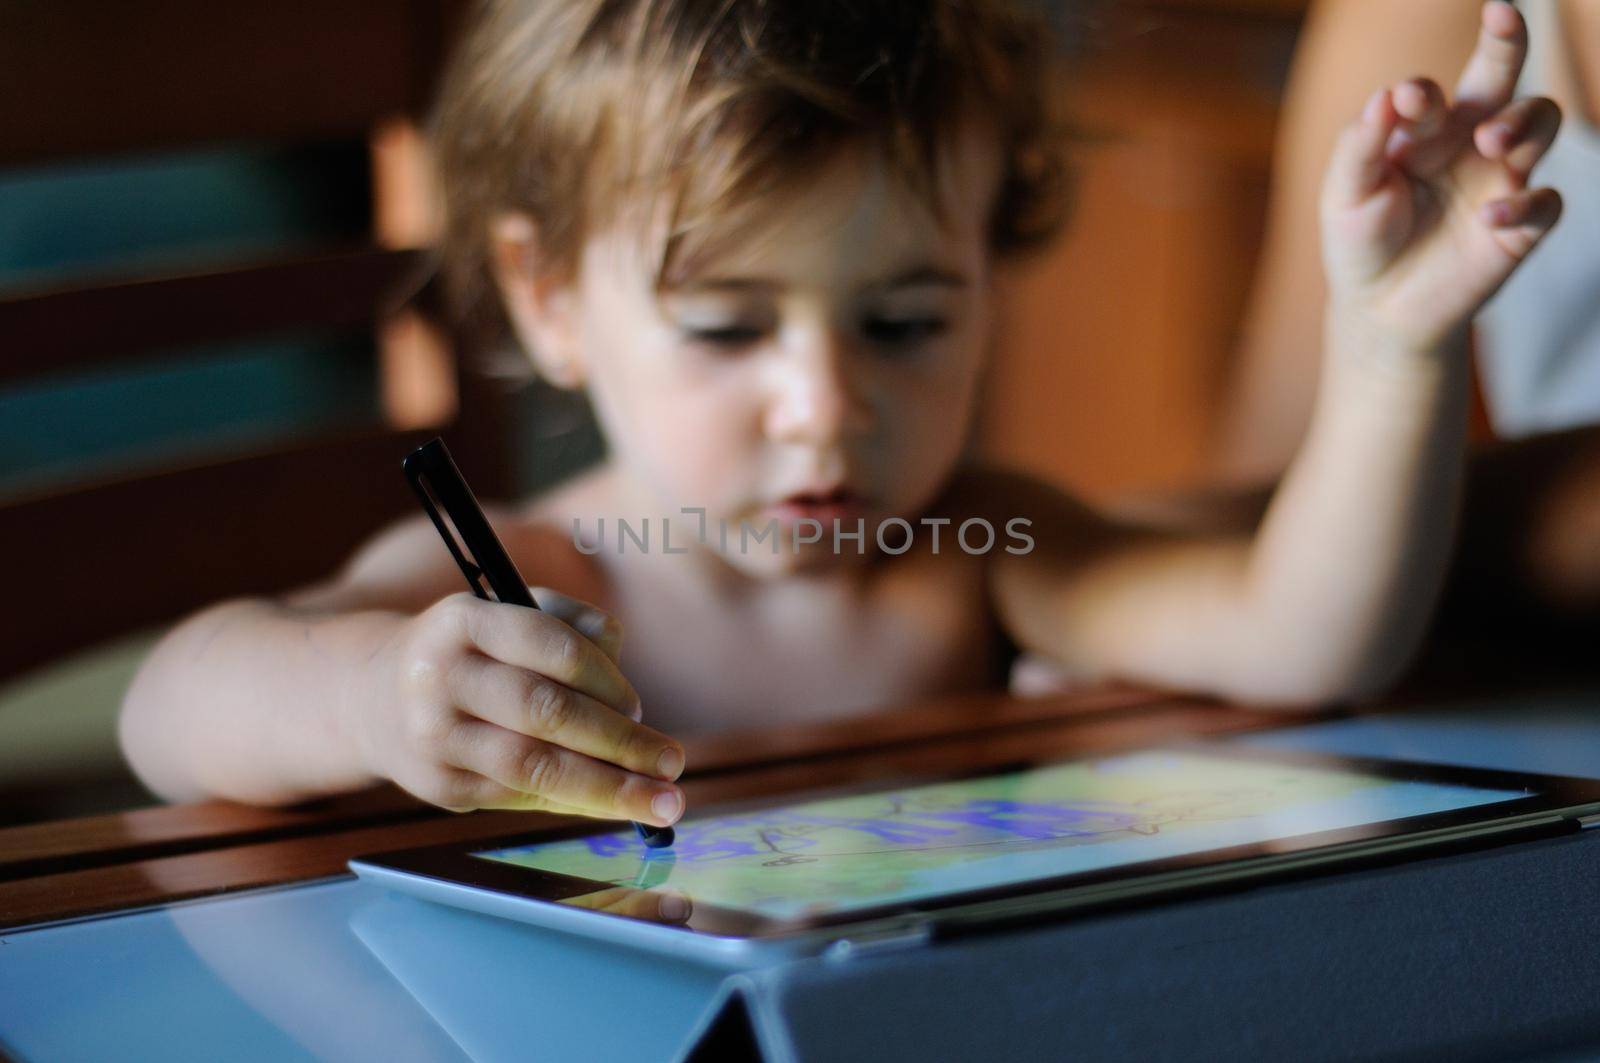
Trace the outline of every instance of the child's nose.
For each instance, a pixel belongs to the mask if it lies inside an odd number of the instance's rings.
[[[841,343],[831,341],[814,345],[810,350],[796,354],[786,367],[768,411],[767,432],[770,438],[782,442],[807,443],[830,443],[862,429],[868,419],[868,410],[860,395],[858,382],[852,379],[849,350]]]

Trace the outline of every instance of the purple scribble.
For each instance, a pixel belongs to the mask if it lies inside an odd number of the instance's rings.
[[[620,832],[613,834],[585,836],[582,840],[593,855],[606,858],[632,854],[637,850],[646,848],[638,842],[636,835],[632,833],[624,834]]]
[[[831,829],[859,832],[882,844],[913,847],[954,839],[978,830],[1028,840],[1094,835],[1126,829],[1148,821],[1148,812],[1126,805],[1091,802],[1069,805],[1037,804],[1001,799],[974,799],[957,808],[920,810],[894,805],[895,818],[833,816],[785,811],[756,813],[704,822],[680,824],[671,849],[648,850],[631,831],[583,838],[591,854],[604,858],[631,856],[646,860],[672,859],[685,862],[705,862],[745,856],[800,853],[820,844],[814,833]]]
[[[582,839],[592,854],[598,857],[634,856],[648,860],[671,859],[685,861],[701,861],[755,855],[763,851],[754,842],[728,836],[727,831],[736,824],[723,821],[700,825],[680,825],[673,845],[668,849],[649,849],[632,833],[619,833],[586,837]]]
[[[1066,836],[1081,836],[1122,829],[1143,822],[1146,817],[1136,812],[1102,804],[1066,805],[1032,804],[1002,799],[979,799],[969,802],[965,808],[937,811],[909,811],[905,814],[919,818],[955,822],[1028,839],[1044,839]]]
[[[893,844],[918,845],[955,834],[954,830],[927,825],[884,819],[837,817],[807,815],[795,817],[794,827],[819,827],[861,831],[881,841]]]

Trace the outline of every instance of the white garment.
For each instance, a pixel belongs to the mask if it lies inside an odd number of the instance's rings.
[[[1478,317],[1481,374],[1488,408],[1497,434],[1512,437],[1600,422],[1600,131],[1568,108],[1559,136],[1531,179],[1535,186],[1553,186],[1564,196],[1563,220]],[[1530,55],[1518,88],[1519,95],[1550,95],[1555,71],[1570,63],[1569,44],[1563,40],[1558,0],[1523,0],[1518,5],[1529,27]]]

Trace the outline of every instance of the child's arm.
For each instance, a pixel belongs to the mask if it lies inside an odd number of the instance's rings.
[[[1465,330],[1472,315],[1556,221],[1561,204],[1552,189],[1527,190],[1526,175],[1553,139],[1559,116],[1550,100],[1510,100],[1525,53],[1525,30],[1513,8],[1498,2],[1484,8],[1482,33],[1450,107],[1432,82],[1409,82],[1377,94],[1342,135],[1327,173],[1321,207],[1324,260],[1329,286],[1322,379],[1309,435],[1253,538],[1181,539],[1108,527],[1062,505],[1034,517],[1035,553],[1001,560],[994,579],[998,608],[1019,642],[1089,674],[1112,674],[1259,701],[1323,701],[1363,695],[1393,679],[1419,642],[1441,581],[1453,532],[1461,471],[1468,372]]]
[[[652,799],[665,793],[681,810],[682,794],[671,784],[684,762],[678,743],[637,723],[638,698],[616,665],[621,631],[605,613],[551,592],[538,591],[541,611],[482,601],[465,592],[432,527],[419,518],[382,534],[359,553],[335,581],[279,599],[233,600],[208,609],[180,624],[152,651],[125,698],[120,727],[124,749],[135,770],[155,792],[173,801],[218,797],[276,805],[345,792],[388,779],[430,802],[449,808],[492,807],[573,811],[660,824],[675,818],[651,810]],[[571,547],[552,535],[553,543],[528,544],[506,539],[512,554]]]

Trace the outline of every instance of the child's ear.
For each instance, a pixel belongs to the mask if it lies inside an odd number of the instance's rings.
[[[537,230],[531,218],[523,214],[502,214],[489,223],[492,267],[502,303],[520,342],[533,359],[539,372],[547,381],[561,388],[576,388],[584,383],[585,369],[581,356],[576,281],[549,267],[538,247]]]

